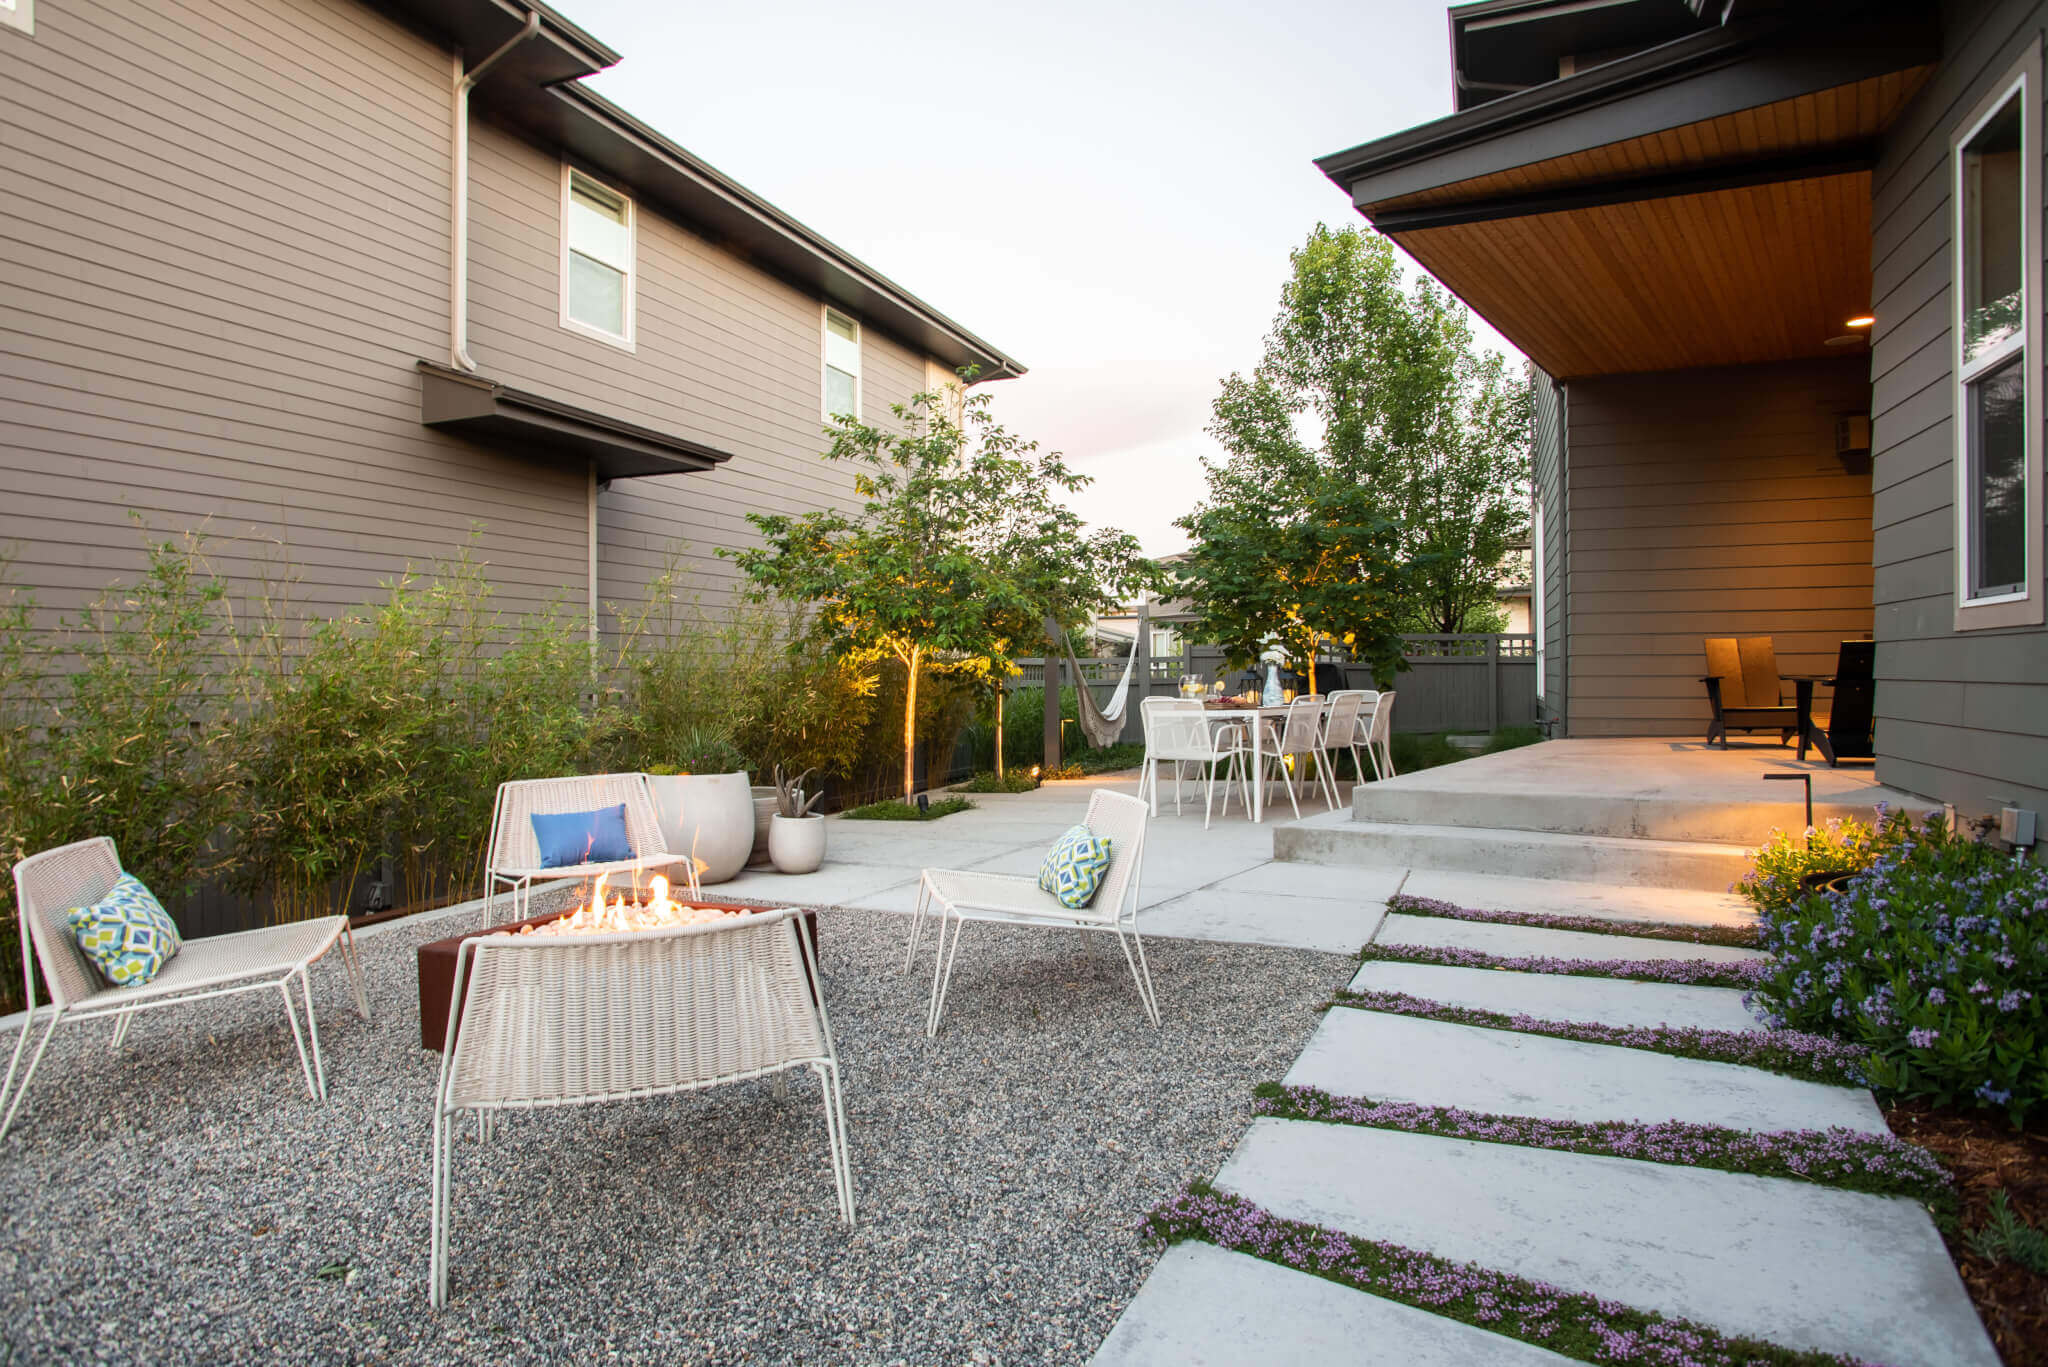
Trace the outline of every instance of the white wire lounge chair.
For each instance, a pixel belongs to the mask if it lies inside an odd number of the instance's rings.
[[[66,919],[70,909],[95,903],[109,894],[122,871],[114,841],[100,836],[23,858],[14,868],[27,1010],[0,1095],[0,1139],[9,1131],[52,1036],[60,1024],[116,1016],[109,1047],[120,1048],[137,1013],[236,993],[276,989],[292,1029],[309,1096],[325,1101],[324,1067],[307,969],[339,942],[356,1008],[366,1021],[370,1011],[346,916],[339,915],[187,941],[153,978],[138,987],[112,987],[80,949]],[[16,1078],[37,1013],[33,964],[39,964],[52,998],[47,1024],[16,1085]],[[294,978],[304,1000],[307,1030],[302,1033],[292,995]]]
[[[1367,695],[1363,690],[1341,690],[1329,694],[1322,729],[1321,744],[1322,756],[1334,783],[1337,773],[1336,759],[1339,753],[1349,751],[1353,757],[1355,775],[1362,779],[1363,773],[1357,752]]]
[[[1175,815],[1181,812],[1181,765],[1192,762],[1203,765],[1205,780],[1205,830],[1211,823],[1218,766],[1223,767],[1225,783],[1223,803],[1226,813],[1232,778],[1243,784],[1248,770],[1248,732],[1239,719],[1209,711],[1199,700],[1146,699],[1143,711],[1146,750],[1138,796],[1149,800],[1150,812],[1157,814],[1160,764],[1171,763],[1175,776]],[[1242,796],[1248,810],[1248,792]]]
[[[692,856],[667,850],[645,773],[621,773],[513,781],[499,785],[486,861],[486,895],[481,926],[487,928],[503,919],[525,919],[533,883],[565,879],[593,880],[601,876],[632,873],[637,893],[639,872],[689,861]],[[544,868],[532,816],[589,811],[621,805],[625,807],[625,825],[635,855],[631,859]],[[510,888],[516,909],[510,918],[494,918],[499,889]]]
[[[1111,933],[1117,935],[1150,1023],[1158,1027],[1161,1019],[1136,922],[1147,819],[1146,803],[1135,797],[1099,789],[1093,793],[1084,822],[1092,833],[1111,840],[1111,863],[1090,906],[1073,910],[1039,887],[1035,877],[924,868],[905,968],[913,965],[927,909],[939,917],[939,933],[926,1035],[935,1036],[941,1021],[962,931],[967,918],[1008,924]],[[953,929],[949,950],[947,929]]]
[[[1366,747],[1377,777],[1386,778],[1395,776],[1396,772],[1391,752],[1391,724],[1396,695],[1393,691],[1379,693],[1373,708]]]
[[[794,911],[783,908],[700,925],[636,933],[550,936],[485,935],[467,939],[459,946],[452,988],[461,1012],[451,1012],[435,1104],[431,1182],[431,1300],[436,1309],[447,1303],[453,1204],[453,1149],[462,1114],[474,1111],[485,1139],[498,1112],[647,1097],[720,1085],[807,1067],[820,1077],[832,1174],[841,1218],[853,1225],[854,1200],[839,1068],[815,960]]]
[[[1298,697],[1290,704],[1277,743],[1264,757],[1268,764],[1266,775],[1259,776],[1259,781],[1266,782],[1275,776],[1279,777],[1288,794],[1295,817],[1300,817],[1297,792],[1303,769],[1312,761],[1323,758],[1322,701],[1311,697]],[[1317,763],[1316,777],[1331,810],[1336,806],[1335,787],[1327,764]],[[1286,763],[1290,757],[1294,759],[1292,767]]]

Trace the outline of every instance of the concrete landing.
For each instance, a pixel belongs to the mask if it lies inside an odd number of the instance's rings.
[[[1747,903],[1724,887],[1710,890],[1635,887],[1604,883],[1519,877],[1494,873],[1448,871],[1418,868],[1411,871],[1399,889],[1403,894],[1445,901],[1456,905],[1485,910],[1505,910],[1556,915],[1581,915],[1619,921],[1637,920],[1706,925],[1752,925],[1756,917]]]
[[[1876,1134],[1889,1132],[1868,1091],[1802,1081],[1735,1065],[1670,1057],[1642,1051],[1351,1009],[1332,1009],[1283,1081],[1340,1095],[1569,1121],[1676,1121],[1757,1131],[1840,1126]]]
[[[1514,1367],[1550,1367],[1572,1361],[1545,1350],[1245,1255],[1198,1243],[1183,1243],[1167,1251],[1093,1358],[1094,1367],[1237,1367],[1254,1362],[1269,1367],[1329,1367],[1354,1363],[1362,1367],[1466,1367],[1480,1363]]]
[[[1847,1354],[1904,1367],[1996,1367],[1999,1362],[1929,1216],[1906,1198],[1881,1198],[1792,1181],[1324,1124],[1258,1119],[1217,1182],[1282,1215],[1698,1320],[1729,1333],[1758,1335],[1787,1346]]]
[[[1811,775],[1816,821],[1851,815],[1867,820],[1878,801],[1917,810],[1926,803],[1876,784],[1870,764],[1847,762],[1834,770],[1817,761],[1798,762],[1791,747],[1736,742],[1726,752],[1691,741],[1660,739],[1567,739],[1537,744],[1356,787],[1352,813],[1358,821],[1447,825],[1754,846],[1776,829],[1799,831],[1806,823],[1798,784],[1763,781],[1766,773],[1801,772]]]
[[[1526,878],[1600,882],[1643,887],[1722,891],[1750,868],[1750,857],[1741,845],[1668,841],[1415,822],[1362,822],[1339,810],[1275,827],[1272,852],[1276,860],[1320,864],[1415,867],[1477,873],[1511,872]]]
[[[1385,913],[1385,903],[1302,896],[1262,895],[1211,887],[1182,895],[1143,909],[1138,919],[1138,931],[1145,937],[1161,936],[1316,949],[1339,954],[1352,954],[1373,938]]]
[[[1735,1031],[1758,1031],[1763,1028],[1742,1003],[1737,990],[1606,979],[1388,962],[1364,963],[1350,984],[1354,990],[1390,990],[1454,1005],[1549,1019],[1599,1023],[1619,1027],[1667,1025]]]
[[[1769,956],[1758,950],[1613,934],[1601,934],[1397,914],[1388,915],[1379,926],[1376,944],[1470,949],[1503,956],[1545,956],[1573,960],[1656,960],[1730,963],[1767,961]]]

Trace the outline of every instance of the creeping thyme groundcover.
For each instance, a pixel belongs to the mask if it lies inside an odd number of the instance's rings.
[[[1508,956],[1470,948],[1447,946],[1374,944],[1361,949],[1361,962],[1400,962],[1440,966],[1621,979],[1683,985],[1746,989],[1756,986],[1768,972],[1767,960],[1732,962],[1678,959],[1632,960],[1619,959],[1597,960],[1541,955]]]
[[[1914,826],[1893,815],[1882,822],[1891,834],[1867,869],[1841,891],[1810,894],[1762,913],[1763,947],[1774,955],[1774,971],[1749,994],[1752,1004],[1771,1026],[1827,1032],[1870,1052],[1862,1068],[1870,1084],[1890,1094],[1945,1105],[1977,1105],[2003,1109],[2017,1126],[2048,1097],[2048,869],[1948,831],[1937,816]]]
[[[1398,893],[1388,899],[1388,910],[1405,915],[1651,939],[1754,948],[1758,937],[1754,925],[1724,925],[1622,920],[1604,917],[1470,908],[1438,899]]]
[[[1196,1182],[1155,1209],[1144,1224],[1147,1236],[1168,1244],[1195,1238],[1589,1362],[1637,1367],[1868,1367],[1846,1357],[1793,1349],[1753,1338],[1728,1336],[1706,1326],[1507,1273],[1456,1262],[1425,1252],[1281,1217],[1242,1197]]]

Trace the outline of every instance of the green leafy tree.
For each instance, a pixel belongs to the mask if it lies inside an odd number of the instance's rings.
[[[1498,354],[1477,348],[1464,307],[1426,277],[1405,291],[1390,242],[1372,232],[1319,226],[1292,256],[1292,272],[1259,366],[1225,380],[1209,427],[1228,455],[1208,465],[1208,498],[1180,523],[1199,543],[1184,577],[1198,607],[1239,646],[1274,637],[1305,651],[1313,640],[1343,640],[1378,670],[1395,655],[1390,633],[1404,628],[1457,632],[1481,624],[1495,608],[1500,563],[1527,529],[1531,415],[1529,386]],[[1226,601],[1221,594],[1246,594],[1253,579],[1249,556],[1263,556],[1288,588]],[[1311,591],[1351,573],[1381,576],[1327,601]]]

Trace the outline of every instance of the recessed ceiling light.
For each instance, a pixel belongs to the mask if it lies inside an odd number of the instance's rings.
[[[1873,315],[1860,315],[1847,320],[1844,326],[1851,329],[1865,329],[1873,326],[1876,320]]]

